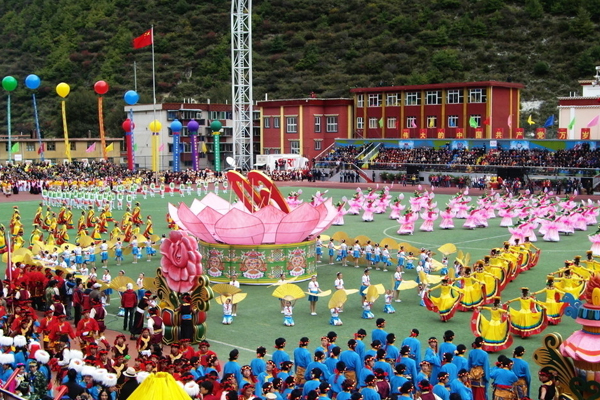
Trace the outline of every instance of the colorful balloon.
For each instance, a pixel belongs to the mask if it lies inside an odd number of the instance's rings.
[[[177,133],[181,132],[183,126],[181,122],[179,120],[175,119],[171,124],[170,127],[172,132],[174,133],[178,132]]]
[[[220,121],[216,120],[212,122],[211,123],[210,125],[212,132],[218,132],[220,131],[222,127],[222,123]]]
[[[122,123],[122,127],[125,132],[127,133],[132,132],[135,127],[135,124],[128,118]]]
[[[150,122],[149,127],[150,131],[154,133],[159,133],[162,127],[162,124],[157,120],[152,120],[154,121]]]
[[[199,123],[193,119],[188,122],[187,127],[188,131],[189,131],[193,133],[197,132],[199,129]]]
[[[63,98],[65,98],[69,95],[70,91],[70,87],[67,83],[61,82],[56,87],[56,91],[59,96]]]
[[[16,88],[18,83],[16,79],[11,76],[7,76],[3,78],[2,83],[2,87],[7,91],[14,91]]]
[[[125,93],[124,98],[125,102],[129,105],[135,105],[139,100],[139,96],[137,92],[133,90],[130,90]]]
[[[94,85],[94,89],[97,94],[102,95],[106,94],[108,92],[109,88],[109,86],[105,81],[101,80],[99,81],[97,81]]]
[[[41,82],[40,78],[36,75],[35,74],[31,74],[27,76],[25,80],[25,84],[28,89],[34,90],[40,87]]]

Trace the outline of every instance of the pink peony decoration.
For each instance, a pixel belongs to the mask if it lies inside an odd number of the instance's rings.
[[[183,230],[203,241],[209,243],[224,243],[235,245],[284,244],[300,242],[308,239],[310,235],[315,236],[328,229],[337,215],[337,209],[330,198],[318,206],[314,206],[308,203],[302,203],[288,213],[283,212],[274,204],[270,204],[253,213],[249,211],[239,202],[232,204],[210,193],[201,200],[195,200],[191,207],[182,203],[176,206],[169,204],[169,213],[174,222]]]
[[[196,239],[181,231],[175,230],[170,232],[169,237],[161,244],[160,251],[162,255],[161,264],[161,270],[166,279],[170,289],[176,292],[185,292],[190,291],[196,282],[196,277],[202,274],[202,257],[198,249],[198,244]]]

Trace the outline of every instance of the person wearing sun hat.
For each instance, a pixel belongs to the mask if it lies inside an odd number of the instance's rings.
[[[132,393],[136,390],[139,385],[137,381],[137,374],[136,370],[132,367],[128,367],[123,374],[124,382],[119,393],[118,400],[127,400]]]

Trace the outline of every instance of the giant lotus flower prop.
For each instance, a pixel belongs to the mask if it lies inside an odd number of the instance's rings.
[[[317,206],[305,203],[292,210],[288,209],[279,190],[267,176],[257,171],[250,171],[247,179],[234,171],[229,171],[227,176],[240,200],[232,204],[211,192],[201,200],[195,199],[190,208],[182,202],[177,207],[169,203],[169,213],[174,222],[183,230],[208,243],[223,243],[236,245],[285,244],[301,242],[326,230],[336,217],[337,211],[331,199]],[[264,186],[259,192],[255,188],[260,184]]]

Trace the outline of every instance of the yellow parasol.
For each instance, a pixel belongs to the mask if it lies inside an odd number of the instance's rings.
[[[305,293],[299,286],[295,284],[288,283],[279,286],[275,289],[272,295],[273,297],[280,298],[288,300],[296,300],[305,297]]]
[[[341,308],[346,301],[347,299],[347,295],[345,291],[343,290],[337,290],[330,299],[328,303],[328,308]]]
[[[226,296],[230,296],[241,292],[241,289],[236,287],[235,286],[223,283],[219,283],[221,284],[215,284],[212,288],[215,293]]]
[[[232,304],[236,304],[240,302],[246,298],[247,294],[248,293],[235,293],[237,294],[229,295],[221,295],[215,298],[216,302],[221,305],[225,302],[227,298],[231,298],[232,300]]]

